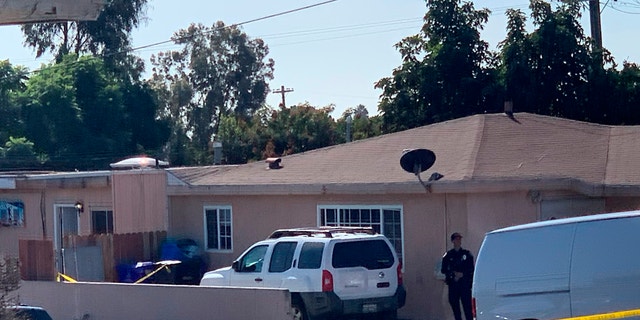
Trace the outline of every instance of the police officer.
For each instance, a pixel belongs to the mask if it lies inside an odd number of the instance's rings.
[[[450,237],[453,244],[454,248],[446,252],[442,259],[442,266],[441,271],[446,277],[446,283],[449,289],[448,298],[450,304],[456,320],[462,320],[460,306],[460,302],[463,308],[466,320],[473,320],[471,304],[471,294],[474,266],[473,256],[469,251],[461,248],[462,234],[455,232]]]

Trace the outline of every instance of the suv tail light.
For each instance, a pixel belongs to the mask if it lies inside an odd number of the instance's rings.
[[[333,277],[331,273],[327,270],[323,270],[322,273],[322,291],[324,292],[328,292],[333,291],[334,287],[333,282]]]
[[[403,263],[399,262],[397,268],[397,273],[398,285],[403,285],[403,279],[402,264]]]

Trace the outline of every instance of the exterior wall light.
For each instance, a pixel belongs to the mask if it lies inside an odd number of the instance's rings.
[[[82,202],[81,201],[77,201],[74,206],[76,210],[80,213],[84,212],[84,206]]]

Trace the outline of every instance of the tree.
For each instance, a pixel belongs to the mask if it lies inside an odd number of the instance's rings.
[[[16,97],[18,93],[24,90],[28,72],[24,67],[11,65],[8,60],[0,61],[0,142],[7,141],[10,136],[18,136],[22,135],[23,122],[20,117],[20,109],[16,102]]]
[[[591,81],[588,98],[590,103],[595,105],[589,115],[594,122],[616,125],[640,125],[640,68],[636,63],[624,62],[622,70],[618,71],[612,68],[611,69],[603,70],[601,76]]]
[[[536,113],[576,119],[584,118],[584,98],[587,94],[586,87],[589,69],[589,43],[583,32],[579,22],[580,14],[580,5],[578,1],[564,2],[554,12],[549,4],[541,0],[531,0],[530,7],[532,11],[533,23],[537,28],[534,32],[529,35],[529,47],[527,56],[529,60],[530,72],[533,76],[532,83],[527,87],[528,95],[524,110],[531,111]]]
[[[332,145],[336,143],[336,130],[335,123],[330,114],[334,109],[333,105],[320,108],[313,107],[308,102],[290,107],[280,107],[279,110],[273,110],[270,118],[267,122],[267,129],[262,136],[268,139],[263,154],[263,158],[275,156],[279,156],[303,152]]]
[[[6,143],[4,148],[0,148],[0,163],[2,168],[12,168],[20,170],[35,169],[40,167],[40,161],[38,156],[34,150],[34,144],[23,137],[19,138],[10,137]]]
[[[507,38],[500,43],[501,53],[501,80],[506,92],[507,99],[513,101],[514,111],[521,111],[613,125],[640,123],[640,112],[638,112],[637,67],[631,63],[625,63],[622,70],[618,72],[616,63],[608,50],[593,52],[590,45],[591,41],[584,33],[579,23],[582,7],[581,1],[562,1],[554,11],[550,4],[540,0],[530,1],[531,14],[536,28],[531,34],[525,31],[526,18],[520,10],[508,10]]]
[[[103,10],[96,21],[78,21],[26,24],[21,27],[25,37],[25,45],[35,49],[37,58],[48,52],[52,53],[58,59],[71,52],[79,55],[83,53],[90,53],[94,55],[112,55],[130,47],[130,32],[144,20],[147,0],[112,0],[106,2]]]
[[[110,162],[125,156],[147,152],[157,152],[164,144],[169,134],[168,125],[156,118],[157,105],[151,88],[140,83],[130,81],[120,74],[110,71],[102,60],[90,57],[77,57],[73,54],[62,58],[59,63],[49,65],[30,78],[26,85],[26,90],[20,94],[19,100],[25,125],[25,137],[34,142],[36,151],[48,155],[49,159],[48,166],[57,169],[91,169],[106,168]]]
[[[256,131],[259,124],[255,124],[242,118],[231,115],[223,115],[220,124],[217,142],[222,143],[223,153],[221,162],[227,164],[241,164],[261,159],[261,150],[258,144],[261,139],[257,135]]]
[[[501,59],[500,78],[505,91],[505,100],[510,101],[517,107],[519,111],[532,111],[527,109],[526,105],[535,95],[530,89],[535,83],[530,64],[533,55],[530,51],[532,45],[525,28],[526,24],[526,17],[522,11],[510,9],[506,13],[508,18],[507,25],[507,37],[498,45],[501,49]]]
[[[345,110],[340,118],[336,121],[337,141],[339,143],[347,142],[347,137],[346,136],[348,121],[351,121],[349,132],[351,136],[350,139],[352,141],[364,139],[380,135],[381,133],[381,117],[379,116],[369,117],[369,113],[367,109],[364,105],[361,104],[353,108],[349,108]]]
[[[210,28],[200,24],[194,24],[175,33],[173,40],[176,44],[184,46],[180,51],[171,51],[152,56],[153,72],[152,80],[154,87],[159,89],[160,97],[164,104],[163,114],[170,118],[176,133],[185,132],[188,136],[193,150],[202,150],[194,157],[197,164],[208,164],[212,162],[211,143],[219,132],[219,127],[223,118],[232,115],[246,120],[250,118],[264,103],[269,90],[267,81],[273,78],[274,61],[267,58],[268,48],[261,39],[251,39],[236,26],[227,26],[222,22],[218,22]],[[178,140],[175,136],[172,141]]]
[[[489,9],[475,10],[472,3],[458,0],[427,0],[427,12],[424,18],[425,22],[420,34],[405,38],[396,45],[403,58],[403,64],[394,70],[392,77],[382,78],[375,86],[384,90],[378,107],[383,119],[383,130],[388,133],[485,111],[495,107],[485,105],[491,93],[491,85],[495,80],[495,72],[485,69],[491,57],[487,43],[480,39],[480,31],[488,19]]]

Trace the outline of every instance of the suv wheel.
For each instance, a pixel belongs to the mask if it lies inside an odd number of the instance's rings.
[[[291,308],[292,318],[295,320],[309,320],[309,319],[306,313],[306,310],[302,301],[298,298],[294,299],[292,299],[292,303]]]

